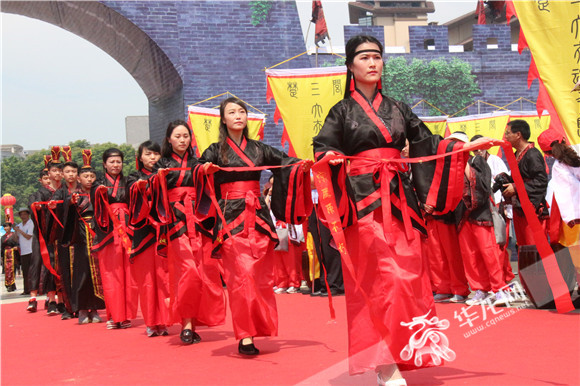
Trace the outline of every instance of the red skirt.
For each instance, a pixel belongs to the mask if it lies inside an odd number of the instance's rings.
[[[167,324],[181,323],[183,319],[192,319],[195,326],[213,326],[225,324],[225,299],[219,275],[218,263],[214,261],[208,256],[204,257],[202,237],[199,233],[195,232],[195,236],[191,238],[186,233],[171,241],[168,250],[168,265],[173,264],[173,276],[170,281],[174,296],[171,315]],[[169,274],[172,275],[172,269],[169,267]]]
[[[347,246],[355,271],[356,279],[372,303],[371,311],[360,291],[356,289],[354,278],[343,261],[344,282],[346,298],[349,348],[349,374],[356,374],[375,369],[379,366],[396,363],[401,370],[407,370],[438,365],[440,361],[434,360],[428,355],[424,355],[417,361],[418,352],[411,358],[405,359],[404,351],[410,342],[415,330],[400,324],[424,316],[429,319],[436,316],[428,272],[428,260],[422,253],[420,233],[415,230],[415,238],[409,242],[406,238],[404,228],[401,222],[393,218],[393,235],[394,245],[388,245],[384,231],[381,210],[377,210],[358,220],[357,224],[346,229],[346,238]],[[390,335],[390,346],[386,344],[373,321],[373,317],[384,324]]]
[[[103,293],[106,307],[107,319],[112,320],[117,323],[132,319],[136,317],[138,305],[138,289],[130,273],[130,264],[129,257],[124,248],[114,242],[112,242],[96,253],[98,258],[102,283]]]
[[[274,280],[273,273],[273,255],[274,243],[266,236],[254,230],[249,231],[250,237],[241,232],[225,240],[222,249],[224,276],[229,296],[235,337],[239,340],[247,337],[270,336],[277,336],[278,320],[275,296],[272,288]]]
[[[146,326],[152,327],[165,324],[168,318],[168,308],[165,300],[169,297],[168,282],[167,259],[156,254],[156,247],[154,244],[135,257],[131,269],[131,273],[139,289],[139,302],[144,320]]]

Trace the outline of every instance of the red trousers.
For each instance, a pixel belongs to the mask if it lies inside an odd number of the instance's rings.
[[[146,326],[153,327],[159,325],[165,325],[168,319],[168,308],[165,300],[169,297],[168,282],[167,259],[157,255],[155,245],[154,244],[135,257],[131,269],[132,276],[139,289],[139,301],[141,310]]]
[[[532,230],[527,221],[524,215],[519,214],[518,212],[514,210],[513,213],[514,228],[516,237],[516,241],[518,246],[529,245],[534,245],[536,244],[534,236]],[[548,235],[548,219],[539,220],[542,228],[547,238]]]
[[[444,222],[433,219],[429,219],[426,223],[428,237],[426,245],[428,249],[429,264],[433,289],[437,294],[451,294],[465,296],[469,295],[470,292],[464,270],[463,261],[458,239],[458,233],[455,224],[445,224]]]
[[[510,259],[510,254],[508,253],[508,249],[510,230],[510,225],[511,219],[508,218],[506,221],[506,244],[500,247],[501,254],[500,255],[500,262],[503,267],[503,279],[504,283],[508,283],[512,281],[515,277],[512,270]]]
[[[132,319],[136,317],[138,305],[138,289],[132,278],[130,271],[130,264],[129,257],[123,247],[113,242],[99,250],[97,253],[102,281],[103,292],[106,306],[107,319],[112,320],[117,323]]]
[[[278,318],[275,297],[272,289],[274,280],[273,273],[273,253],[274,243],[266,236],[250,228],[248,235],[241,232],[225,240],[222,249],[224,276],[229,296],[234,332],[236,339],[242,339],[247,337],[266,336],[276,336],[278,328]]]
[[[428,262],[421,250],[421,240],[419,232],[414,231],[414,240],[407,240],[402,223],[394,218],[393,225],[393,234],[385,235],[381,210],[377,210],[358,220],[358,223],[346,229],[346,242],[354,270],[354,277],[343,259],[342,262],[347,311],[349,351],[349,373],[354,374],[376,369],[378,366],[396,363],[402,371],[435,365],[428,355],[422,356],[423,362],[419,367],[415,363],[414,358],[402,359],[402,351],[409,343],[414,331],[408,327],[402,326],[400,322],[412,322],[413,318],[427,315],[428,320],[436,316],[428,275]],[[391,341],[388,347],[377,327],[376,321],[381,321],[388,331]],[[370,302],[370,308],[360,290],[365,292]],[[362,288],[357,290],[356,281]]]
[[[288,251],[274,251],[275,283],[276,286],[280,288],[300,287],[302,275],[302,253],[305,249],[305,244],[301,243],[297,245],[289,241]]]
[[[193,319],[194,325],[217,326],[225,323],[225,298],[219,275],[218,262],[210,258],[204,251],[202,236],[196,232],[190,236],[186,233],[171,241],[168,250],[168,269],[170,277],[170,286],[174,296],[173,303],[170,307],[170,316],[168,324],[181,323],[183,319]]]
[[[500,249],[496,242],[493,227],[480,226],[466,221],[463,226],[459,234],[459,240],[464,263],[465,273],[472,290],[477,290],[498,292],[505,284],[503,278],[503,261],[500,261]]]

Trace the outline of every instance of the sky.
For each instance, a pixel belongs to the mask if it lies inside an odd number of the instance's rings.
[[[54,144],[66,144],[77,139],[85,139],[92,143],[125,143],[125,117],[130,116],[140,116],[149,114],[147,98],[136,82],[121,65],[93,44],[69,32],[47,23],[18,15],[0,13],[1,35],[0,56],[1,88],[0,107],[2,144],[20,144],[27,150],[45,149]],[[331,39],[337,45],[343,45],[343,25],[349,24],[347,1],[342,0],[322,1]],[[435,0],[435,13],[429,15],[429,21],[446,22],[475,9],[476,1],[441,1]],[[296,0],[303,31],[306,36],[311,13],[311,0]],[[309,31],[308,41],[313,41],[313,25]]]

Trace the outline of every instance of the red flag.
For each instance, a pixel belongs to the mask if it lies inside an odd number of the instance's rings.
[[[478,21],[477,25],[478,24],[486,24],[485,5],[483,0],[478,0],[478,3],[476,9],[476,14]]]
[[[312,17],[311,22],[315,24],[315,43],[318,47],[319,42],[325,43],[324,39],[328,38],[328,31],[321,2],[320,0],[313,0],[312,5]]]

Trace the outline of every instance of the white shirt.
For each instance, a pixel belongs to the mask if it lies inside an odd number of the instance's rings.
[[[580,219],[580,167],[571,167],[555,160],[552,170],[552,178],[549,184],[550,191],[547,200],[550,205],[552,204],[552,193],[558,205],[562,219],[566,224],[572,221]]]
[[[503,172],[509,174],[507,167],[504,162],[501,158],[490,153],[487,159],[487,162],[491,170],[492,184],[493,185],[495,177]],[[497,205],[502,199],[502,194],[501,190],[499,190],[493,194],[494,201]]]
[[[24,236],[17,232],[18,236],[20,249],[20,254],[23,255],[32,254],[32,236],[28,241]],[[34,227],[33,221],[29,219],[26,224],[20,223],[17,225],[21,231],[29,235],[33,235]]]

